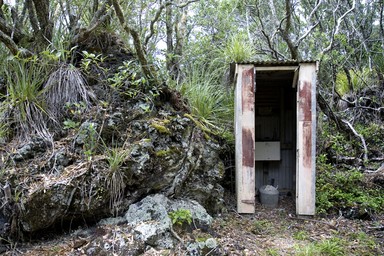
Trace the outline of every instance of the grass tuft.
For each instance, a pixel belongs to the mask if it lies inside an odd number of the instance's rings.
[[[119,205],[123,198],[126,185],[124,181],[125,180],[125,176],[123,172],[120,168],[128,156],[130,151],[117,148],[112,149],[107,149],[108,154],[107,155],[107,159],[109,166],[110,176],[107,182],[107,185],[110,191],[111,196],[110,197],[110,209],[116,216],[119,212]]]
[[[41,86],[47,77],[49,67],[35,57],[28,59],[23,59],[16,57],[6,59],[2,72],[4,74],[7,92],[5,96],[3,96],[4,100],[0,104],[0,117],[2,125],[3,135],[5,128],[14,130],[14,135],[22,139],[27,139],[31,136],[37,135],[50,141],[52,137],[48,130],[46,123],[46,119],[54,119],[46,107],[46,103],[42,94]]]
[[[83,102],[86,108],[91,105],[91,99],[95,98],[95,97],[88,87],[85,79],[79,69],[71,65],[61,64],[57,70],[51,73],[44,87],[44,95],[46,99],[47,105],[50,112],[54,116],[56,120],[62,120],[65,105],[69,104],[73,104],[79,102]]]

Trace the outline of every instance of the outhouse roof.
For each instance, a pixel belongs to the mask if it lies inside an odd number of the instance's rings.
[[[257,66],[288,66],[297,65],[301,63],[315,63],[318,61],[314,60],[258,60],[256,61],[247,61],[236,63],[237,64],[244,65],[249,64]]]

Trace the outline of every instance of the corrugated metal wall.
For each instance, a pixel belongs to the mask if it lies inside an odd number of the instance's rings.
[[[257,91],[255,97],[255,137],[256,141],[280,141],[281,145],[280,153],[281,157],[281,161],[256,161],[255,168],[255,172],[256,190],[263,185],[271,185],[278,186],[281,193],[295,190],[296,156],[296,112],[295,108],[296,94],[294,89],[289,83],[282,85],[276,85],[257,83]]]

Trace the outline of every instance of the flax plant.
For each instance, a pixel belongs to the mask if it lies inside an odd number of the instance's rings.
[[[22,59],[15,57],[6,60],[6,62],[2,66],[3,70],[2,70],[6,80],[7,92],[3,100],[0,104],[1,121],[8,123],[7,127],[13,127],[15,131],[15,135],[25,139],[32,135],[37,135],[44,138],[49,139],[51,138],[45,120],[52,117],[46,107],[46,103],[42,95],[41,87],[47,76],[49,68],[43,63],[35,57],[28,59]]]
[[[191,109],[192,115],[196,117],[206,128],[217,134],[231,133],[233,120],[233,94],[231,89],[224,85],[223,79],[225,71],[225,66],[219,64],[219,59],[208,64],[202,63],[197,63],[190,66],[186,72],[186,77],[182,83],[176,87],[183,95],[187,99]]]

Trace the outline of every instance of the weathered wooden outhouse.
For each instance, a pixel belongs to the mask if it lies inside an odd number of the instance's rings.
[[[236,86],[235,91],[235,126],[236,148],[236,179],[237,209],[239,213],[255,213],[255,196],[258,189],[264,185],[271,185],[278,186],[280,193],[292,193],[296,198],[296,213],[300,215],[315,215],[315,157],[316,135],[316,84],[317,62],[311,61],[268,61],[236,64],[235,71]]]

